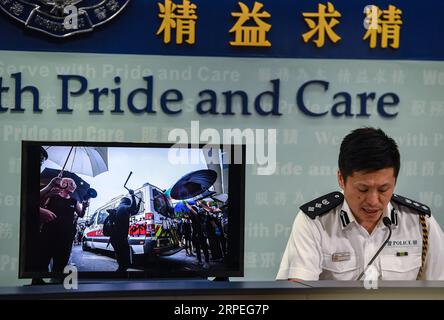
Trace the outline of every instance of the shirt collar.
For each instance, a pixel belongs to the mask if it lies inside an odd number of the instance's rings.
[[[355,218],[351,211],[347,202],[344,197],[344,199],[340,212],[339,217],[342,230],[343,229],[347,227],[348,225],[354,223],[352,222],[356,222]]]
[[[339,215],[340,224],[342,229],[343,229],[350,225],[354,223],[358,223],[355,218],[345,198],[344,199]],[[398,225],[398,216],[397,211],[392,205],[390,201],[384,210],[383,214],[377,225],[378,228],[385,227],[382,221],[383,217],[388,217],[392,223],[392,227],[396,228]]]
[[[377,227],[385,227],[385,226],[382,220],[384,217],[388,217],[392,223],[391,227],[395,229],[398,225],[398,215],[397,211],[390,202],[389,202],[383,213],[383,215],[378,223]]]

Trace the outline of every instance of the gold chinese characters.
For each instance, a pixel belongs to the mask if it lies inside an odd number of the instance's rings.
[[[229,13],[235,20],[228,32],[232,36],[232,40],[227,43],[231,46],[242,47],[271,47],[272,43],[267,36],[272,27],[272,12],[266,10],[263,3],[255,1],[251,8],[239,0],[238,5],[239,10]],[[156,35],[161,36],[165,45],[173,42],[178,45],[194,45],[196,41],[196,28],[198,28],[198,5],[188,0],[184,0],[180,3],[169,0],[164,0],[164,3],[158,2],[159,11],[157,15],[161,22]],[[368,46],[372,49],[379,47],[386,48],[399,49],[401,28],[403,23],[401,19],[402,11],[394,5],[389,5],[385,10],[372,4],[364,8],[363,24],[364,28],[362,40],[368,42]],[[341,24],[341,19],[345,18],[341,13],[330,1],[325,4],[319,3],[315,12],[302,12],[301,15],[308,29],[302,31],[301,37],[304,43],[312,43],[318,48],[324,47],[327,42],[338,44],[342,39],[338,26]],[[173,32],[175,32],[175,38],[173,41]]]

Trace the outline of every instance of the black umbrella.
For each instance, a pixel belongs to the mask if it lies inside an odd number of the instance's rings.
[[[73,179],[77,186],[76,190],[70,195],[75,199],[80,202],[89,198],[95,198],[97,195],[96,191],[90,187],[90,185],[76,174],[68,171],[63,171],[62,178],[66,177]],[[58,176],[60,172],[60,169],[45,168],[40,175],[40,183],[41,187],[46,186],[53,178]]]
[[[217,192],[213,191],[205,190],[207,191],[205,191],[201,194],[193,198],[193,200],[201,200],[206,198],[210,198]]]
[[[175,185],[171,188],[171,192],[170,194],[172,198],[178,200],[182,200],[192,198],[201,194],[208,190],[214,183],[217,178],[217,173],[213,170],[206,169],[192,172],[187,174],[178,180]]]

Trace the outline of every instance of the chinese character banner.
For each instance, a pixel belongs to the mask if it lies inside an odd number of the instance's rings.
[[[43,1],[1,0],[0,8],[0,49],[7,50],[113,53],[157,55],[216,56],[305,58],[380,59],[442,60],[444,56],[442,13],[444,9],[444,1],[369,1],[357,0],[351,1],[337,0],[323,1],[307,0],[303,1],[273,0],[253,1],[249,0],[239,1],[166,0],[152,1],[145,0],[65,1],[66,5],[74,2],[76,6],[52,8]],[[74,20],[68,14],[67,8],[75,13]]]

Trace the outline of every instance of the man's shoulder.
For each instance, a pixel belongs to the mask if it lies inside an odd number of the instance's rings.
[[[300,207],[301,211],[303,212],[312,219],[314,219],[318,216],[322,215],[330,211],[343,203],[344,197],[342,193],[337,191],[332,192],[317,198],[310,201],[301,206]]]
[[[403,196],[397,194],[393,194],[391,200],[393,202],[402,207],[406,207],[413,210],[409,210],[409,212],[424,215],[431,216],[431,211],[430,207],[422,203]]]

